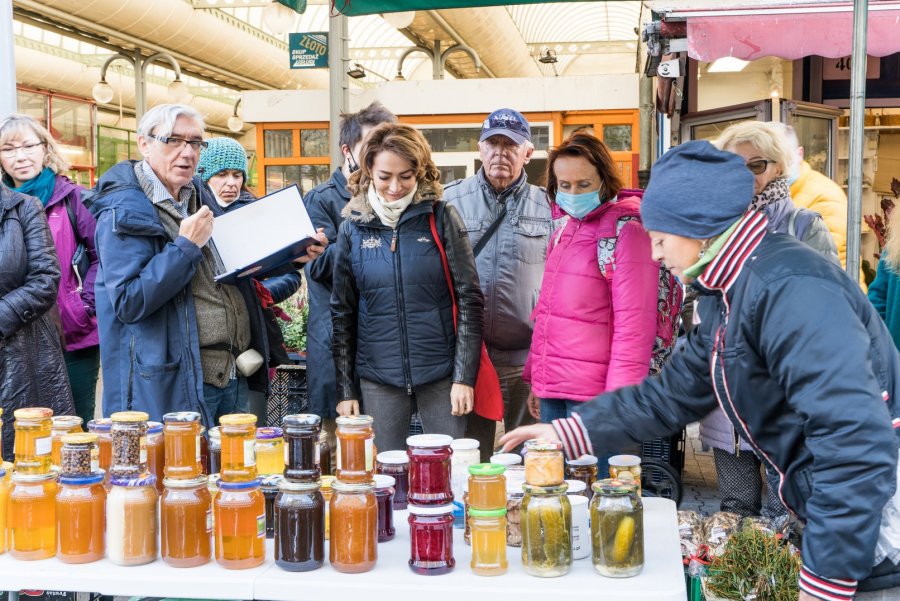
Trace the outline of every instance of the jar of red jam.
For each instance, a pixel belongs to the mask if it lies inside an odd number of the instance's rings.
[[[394,491],[393,505],[395,509],[405,509],[407,506],[407,498],[409,486],[409,457],[405,451],[395,450],[379,452],[376,457],[376,473],[391,476],[395,480]]]
[[[449,436],[438,434],[413,435],[407,439],[409,463],[409,482],[408,503],[418,505],[444,505],[453,502],[451,486],[451,461],[452,451],[450,445],[453,439]]]
[[[386,542],[392,540],[395,535],[395,530],[393,522],[393,514],[394,478],[390,476],[378,474],[374,478],[375,486],[375,494],[378,506],[378,542]]]
[[[416,573],[426,575],[438,575],[448,573],[455,565],[453,554],[453,504],[434,506],[418,506],[410,504],[408,507],[409,517],[411,553],[409,563],[411,570]]]

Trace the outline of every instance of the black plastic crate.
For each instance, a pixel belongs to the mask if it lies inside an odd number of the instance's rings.
[[[657,439],[643,443],[641,449],[641,456],[644,458],[661,460],[667,463],[673,467],[680,476],[683,472],[685,457],[685,432],[683,429],[681,432],[672,436]]]
[[[281,427],[284,416],[299,413],[307,413],[309,404],[306,371],[306,364],[299,365],[283,365],[276,368],[274,377],[271,382],[267,402],[267,417],[266,421],[268,426]]]

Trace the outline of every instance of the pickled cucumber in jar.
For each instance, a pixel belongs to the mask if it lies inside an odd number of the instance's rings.
[[[570,570],[572,563],[571,540],[571,508],[569,500],[565,494],[568,485],[547,487],[533,486],[526,484],[524,488],[525,492],[521,507],[522,560],[525,571],[531,575],[541,577],[551,577],[562,576]]]
[[[609,577],[630,577],[641,573],[644,561],[643,520],[643,507],[635,483],[609,479],[597,481],[593,486],[594,495],[591,506],[591,525],[593,549],[593,564],[599,574]]]

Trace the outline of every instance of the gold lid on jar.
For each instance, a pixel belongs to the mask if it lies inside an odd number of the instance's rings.
[[[244,413],[242,414],[228,414],[221,417],[219,421],[221,425],[248,425],[255,424],[257,420],[257,415]]]
[[[52,409],[39,407],[32,407],[28,408],[22,408],[14,410],[14,418],[18,420],[20,419],[25,420],[47,419],[53,416],[53,413]]]
[[[145,422],[149,420],[149,416],[146,412],[136,411],[124,411],[114,413],[110,416],[111,422],[117,423]]]

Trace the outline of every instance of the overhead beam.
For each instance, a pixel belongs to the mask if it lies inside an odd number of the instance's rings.
[[[567,55],[622,53],[632,54],[638,48],[638,42],[636,38],[633,42],[620,40],[612,41],[583,41],[579,42],[565,41],[552,41],[527,44],[531,56],[538,56],[543,50],[548,49],[554,50],[558,56]]]

